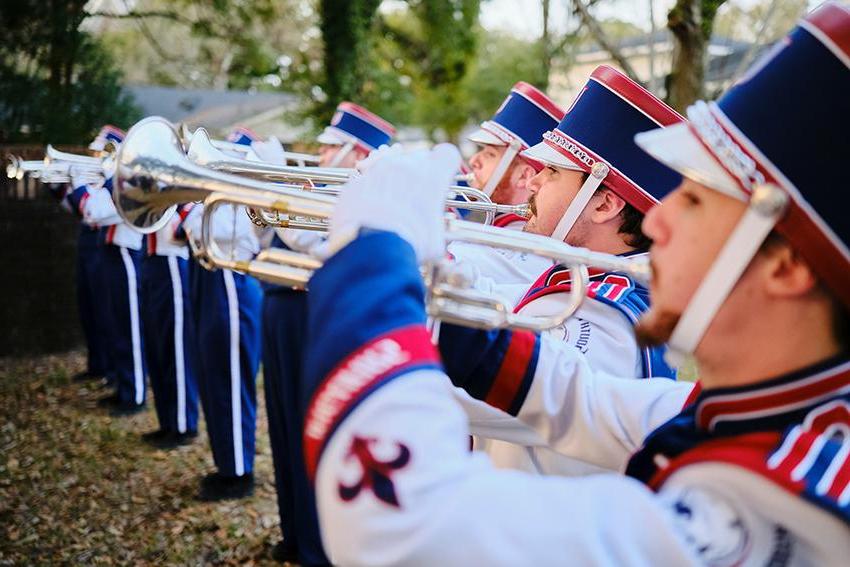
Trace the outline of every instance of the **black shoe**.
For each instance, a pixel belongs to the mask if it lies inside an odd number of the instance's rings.
[[[120,400],[117,393],[114,393],[107,396],[98,399],[97,404],[100,407],[105,407],[110,408],[118,406],[120,404]]]
[[[114,417],[124,417],[134,415],[144,411],[145,407],[144,403],[140,404],[121,402],[114,405],[110,411],[110,415]]]
[[[197,431],[189,431],[182,433],[160,429],[156,431],[147,433],[142,435],[142,440],[152,446],[161,449],[170,449],[185,445],[191,444],[198,435]]]
[[[197,496],[197,500],[208,502],[230,499],[239,499],[253,495],[254,491],[254,478],[253,474],[247,474],[240,476],[223,476],[218,473],[212,473],[205,476],[201,481],[200,491]]]
[[[271,558],[275,561],[282,563],[298,563],[298,551],[295,544],[288,544],[286,540],[281,540],[276,544],[274,545],[271,551]]]
[[[70,379],[74,382],[84,382],[91,381],[102,380],[104,377],[103,373],[97,373],[88,371],[84,371],[76,374]]]

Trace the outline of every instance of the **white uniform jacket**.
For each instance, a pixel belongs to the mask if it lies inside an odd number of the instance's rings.
[[[547,337],[532,336],[531,347],[537,353],[528,392],[516,414],[518,443],[558,445],[561,451],[610,469],[629,467],[631,478],[612,473],[577,479],[545,477],[494,469],[483,455],[468,452],[467,418],[456,402],[424,325],[424,303],[413,249],[392,233],[372,233],[358,238],[327,261],[311,282],[309,334],[302,385],[310,395],[304,434],[308,470],[315,481],[323,541],[332,563],[344,565],[844,565],[850,551],[850,516],[847,512],[850,465],[830,426],[836,422],[850,428],[846,391],[850,389],[850,362],[833,363],[826,371],[781,379],[785,399],[768,399],[777,387],[730,396],[704,394],[677,417],[693,386],[668,380],[624,380],[594,373],[575,348]],[[796,426],[776,428],[773,424],[788,403],[814,403],[813,423],[795,414]],[[818,475],[802,494],[782,483],[796,475]],[[732,435],[722,428],[745,424],[755,428],[754,437]],[[766,420],[745,421],[752,402]],[[824,388],[831,388],[839,398],[824,404]],[[817,399],[806,399],[813,381],[819,385]],[[795,448],[801,438],[820,452]],[[654,430],[644,449],[629,460]],[[491,393],[495,398],[511,396],[504,391]]]

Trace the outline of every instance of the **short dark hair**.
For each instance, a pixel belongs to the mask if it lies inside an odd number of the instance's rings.
[[[624,207],[619,214],[621,222],[618,233],[625,236],[625,243],[629,246],[637,250],[647,250],[651,245],[653,241],[642,232],[642,223],[645,215],[639,211],[632,205],[626,202]],[[597,188],[595,195],[604,190],[614,191],[603,185]],[[587,179],[589,175],[586,172],[583,176],[582,185]]]

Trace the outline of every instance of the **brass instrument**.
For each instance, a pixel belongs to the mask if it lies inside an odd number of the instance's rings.
[[[331,215],[335,201],[333,197],[214,171],[195,164],[184,155],[179,137],[171,125],[163,118],[151,117],[137,124],[130,130],[119,153],[113,195],[119,213],[130,225],[143,232],[152,232],[162,226],[177,203],[205,199],[202,235],[207,261],[213,266],[243,272],[278,284],[301,288],[306,287],[314,270],[320,267],[321,261],[308,255],[274,249],[261,252],[253,261],[239,261],[225,256],[211,237],[211,219],[217,205],[234,203],[282,214],[327,220]],[[587,266],[622,272],[644,282],[649,275],[649,263],[573,247],[539,235],[509,231],[451,218],[446,218],[446,238],[450,241],[460,241],[535,254],[566,265],[572,277],[570,300],[561,312],[551,316],[530,316],[513,313],[513,306],[504,299],[478,291],[447,261],[422,266],[428,292],[427,311],[436,320],[489,329],[509,327],[539,331],[560,325],[576,311],[585,297],[589,279]]]
[[[187,151],[196,134],[201,131],[211,145],[217,149],[224,151],[231,151],[243,155],[247,154],[250,150],[250,146],[242,144],[238,144],[224,140],[212,139],[208,134],[205,129],[201,128],[197,129],[193,134],[185,124],[180,124],[179,131],[184,147]],[[284,158],[288,161],[293,161],[302,167],[308,164],[318,164],[320,160],[319,156],[315,155],[288,151],[283,152]]]
[[[353,170],[338,168],[304,168],[253,161],[227,155],[214,145],[204,129],[200,127],[193,135],[187,151],[188,158],[194,163],[220,172],[271,181],[304,183],[304,190],[330,195],[337,195],[339,191],[339,184],[349,180]],[[454,208],[483,213],[485,217],[484,224],[492,224],[496,214],[511,213],[526,217],[529,215],[528,204],[506,205],[493,203],[484,192],[470,187],[453,186],[446,202],[447,208]],[[326,223],[309,219],[293,219],[266,212],[249,209],[249,215],[255,224],[283,228],[297,228],[309,230],[327,230]],[[329,185],[315,186],[328,183]]]

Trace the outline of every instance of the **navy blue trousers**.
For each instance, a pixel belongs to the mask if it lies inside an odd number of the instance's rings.
[[[102,270],[109,317],[109,344],[113,369],[110,377],[116,389],[120,403],[140,405],[144,403],[146,394],[145,377],[146,373],[139,304],[139,295],[141,252],[114,245],[104,245],[102,249]]]
[[[101,250],[98,229],[80,223],[77,250],[76,290],[79,315],[87,346],[87,371],[93,375],[106,376],[110,371],[109,346],[109,322],[108,311],[103,292],[104,283],[101,266]]]
[[[141,306],[146,360],[160,430],[183,433],[197,430],[198,414],[198,389],[195,374],[195,334],[190,305],[188,275],[188,261],[180,257],[152,255],[144,257],[141,280],[142,298]]]
[[[263,356],[264,382],[270,441],[274,466],[277,496],[283,536],[287,546],[293,545],[298,552],[299,563],[305,566],[324,565],[329,563],[321,543],[314,492],[306,474],[302,443],[303,417],[299,379],[302,369],[302,352],[306,339],[307,295],[303,292],[280,288],[267,289],[263,304]]]
[[[255,452],[256,396],[256,380],[260,359],[260,317],[262,294],[259,284],[254,278],[226,270],[207,271],[194,262],[191,267],[192,291],[192,307],[196,322],[198,358],[197,379],[214,461],[219,474],[226,476],[239,476],[252,473]]]

